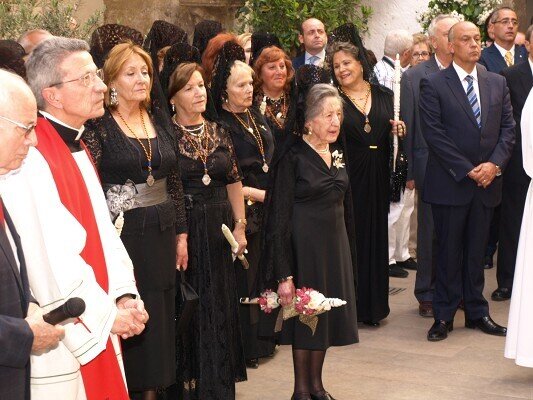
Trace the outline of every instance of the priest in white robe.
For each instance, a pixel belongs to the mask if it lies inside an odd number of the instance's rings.
[[[523,216],[517,255],[510,309],[505,349],[505,357],[514,359],[517,365],[533,368],[533,179],[528,188]],[[523,164],[525,172],[533,178],[533,90],[531,90],[522,112],[521,124]]]
[[[68,321],[65,325],[65,338],[57,349],[32,359],[31,391],[32,399],[99,400],[104,399],[125,400],[129,398],[124,376],[117,334],[124,339],[141,332],[148,317],[136,288],[132,263],[111,222],[104,196],[94,167],[80,140],[85,120],[103,115],[103,95],[106,87],[100,79],[85,42],[74,39],[55,37],[40,44],[26,62],[28,81],[36,98],[40,112],[36,132],[39,143],[36,151],[31,152],[20,175],[3,188],[6,203],[13,211],[13,219],[19,232],[27,259],[30,286],[36,298],[45,309],[53,309],[71,297],[80,297],[86,302],[86,309],[79,321]]]

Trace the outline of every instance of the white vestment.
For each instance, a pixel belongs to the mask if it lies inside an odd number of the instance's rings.
[[[505,357],[515,359],[517,365],[533,368],[533,179],[529,186],[526,199],[517,254],[513,286],[505,348]],[[533,178],[533,90],[531,90],[522,111],[521,124],[523,163],[526,173]]]
[[[84,150],[73,154],[88,189],[102,244],[108,273],[109,289],[107,293],[98,285],[92,267],[85,263],[80,254],[85,245],[86,231],[62,204],[52,174],[46,161],[38,150],[31,148],[24,165],[19,173],[0,183],[0,191],[21,238],[32,293],[41,306],[48,311],[57,307],[70,297],[81,297],[85,302],[87,308],[81,316],[82,324],[70,320],[65,323],[65,336],[58,347],[43,354],[31,356],[31,400],[80,400],[85,399],[80,367],[93,359],[106,348],[107,340],[111,336],[123,375],[124,374],[118,338],[110,332],[117,313],[115,299],[125,294],[138,295],[131,261],[111,221],[104,195],[94,168]]]

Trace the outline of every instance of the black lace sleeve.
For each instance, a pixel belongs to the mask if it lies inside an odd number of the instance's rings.
[[[167,176],[167,189],[172,200],[176,211],[176,234],[187,233],[187,226],[186,213],[184,201],[184,194],[182,182],[179,170],[178,160],[175,167],[171,170]]]
[[[82,141],[85,145],[91,156],[97,168],[99,167],[102,157],[103,151],[102,136],[104,133],[96,130],[96,121],[89,121],[86,125],[82,137]]]
[[[217,124],[218,133],[220,140],[222,146],[228,149],[230,157],[232,168],[228,171],[227,176],[227,182],[229,185],[243,180],[242,173],[238,164],[237,158],[235,152],[233,142],[230,135],[229,131]]]

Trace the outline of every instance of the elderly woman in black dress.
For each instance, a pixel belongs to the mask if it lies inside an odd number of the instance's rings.
[[[238,260],[236,263],[238,293],[240,297],[249,297],[256,281],[260,252],[260,240],[262,228],[263,206],[269,174],[268,174],[274,151],[274,140],[268,125],[259,110],[252,106],[253,98],[253,69],[244,62],[244,53],[238,45],[228,42],[223,47],[219,58],[216,79],[223,83],[216,86],[213,95],[220,122],[226,126],[231,135],[239,165],[243,175],[243,194],[246,201],[246,216],[248,223],[246,230],[248,245],[248,254],[249,268],[245,270]],[[274,350],[274,341],[259,338],[259,308],[242,305],[240,309],[242,335],[246,359],[248,367],[257,368],[259,358],[270,355]]]
[[[391,91],[381,86],[369,83],[370,70],[366,58],[365,49],[356,47],[352,42],[342,41],[333,43],[328,51],[328,58],[335,82],[343,99],[344,118],[339,141],[345,151],[346,165],[352,191],[357,248],[358,296],[357,310],[359,320],[370,326],[378,326],[380,320],[386,318],[390,311],[388,303],[389,276],[388,271],[388,235],[387,220],[390,196],[390,166],[392,135],[397,134],[404,128],[403,121],[393,122],[393,95]],[[337,39],[351,40],[355,33],[353,26],[346,26],[346,32],[339,32]],[[340,33],[346,33],[346,38],[342,38]]]
[[[121,238],[133,262],[135,275],[140,294],[151,317],[143,334],[123,343],[125,372],[130,392],[142,392],[142,400],[155,400],[157,390],[162,390],[175,383],[176,376],[175,355],[175,278],[177,265],[187,265],[187,229],[184,200],[172,133],[170,124],[165,125],[162,110],[149,109],[153,69],[150,57],[142,48],[131,43],[124,43],[113,47],[104,64],[105,83],[109,87],[105,97],[106,109],[104,116],[87,124],[83,138],[96,164],[116,227],[121,231]]]
[[[349,180],[342,155],[330,145],[337,140],[343,118],[342,101],[336,89],[329,84],[317,84],[310,89],[306,101],[304,134],[281,158],[274,171],[274,183],[267,199],[268,203],[264,261],[261,274],[264,287],[273,287],[278,282],[277,289],[282,305],[290,305],[295,294],[295,288],[310,287],[328,296],[346,300],[346,305],[319,315],[315,334],[296,317],[284,321],[280,338],[280,344],[292,344],[295,379],[293,400],[333,400],[332,396],[325,390],[322,381],[322,369],[327,349],[331,346],[343,346],[358,342],[356,307],[352,257],[354,246],[351,230],[351,203],[346,201],[349,191]]]
[[[178,378],[185,400],[214,400],[235,398],[235,382],[246,380],[246,371],[240,331],[235,273],[230,246],[222,234],[221,225],[234,226],[233,234],[239,245],[234,251],[238,254],[242,254],[247,244],[245,235],[246,221],[240,173],[229,133],[215,122],[207,121],[202,114],[206,110],[207,96],[202,67],[195,63],[181,63],[171,76],[168,91],[170,101],[175,111],[173,118],[178,145],[181,175],[185,194],[189,237],[188,242],[189,263],[185,274],[188,281],[199,295],[199,306],[191,320],[189,330],[178,338]]]

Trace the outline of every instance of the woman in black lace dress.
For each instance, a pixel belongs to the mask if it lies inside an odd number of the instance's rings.
[[[150,314],[150,319],[143,334],[122,343],[126,376],[130,392],[142,392],[142,400],[155,400],[157,391],[173,384],[176,380],[174,317],[176,264],[187,264],[186,227],[184,199],[172,134],[168,126],[161,125],[162,119],[154,118],[146,108],[151,85],[152,67],[149,55],[136,45],[125,43],[114,47],[104,65],[106,80],[109,90],[106,96],[107,109],[104,116],[88,123],[83,138],[97,166],[115,225],[119,230],[122,226],[121,238],[133,262],[135,275],[140,294]]]
[[[235,264],[239,297],[250,297],[255,285],[260,254],[260,241],[262,228],[263,210],[263,204],[268,183],[269,170],[274,153],[274,139],[267,123],[258,110],[252,106],[253,94],[253,69],[241,60],[236,60],[232,63],[220,63],[217,72],[217,79],[225,79],[226,85],[222,94],[214,93],[214,101],[218,111],[219,120],[230,131],[236,154],[243,176],[243,192],[246,203],[246,216],[248,223],[246,230],[248,245],[248,253],[249,269],[244,269],[238,260]],[[247,366],[251,368],[258,368],[258,358],[265,357],[273,353],[275,346],[274,342],[269,338],[259,338],[259,307],[241,304],[240,309],[242,336]],[[241,50],[233,44],[225,44],[224,52],[230,47]],[[226,65],[227,71],[220,71],[221,64]]]
[[[188,227],[188,253],[190,258],[185,277],[199,295],[200,303],[191,320],[189,330],[178,337],[178,385],[182,385],[183,400],[215,400],[235,398],[235,382],[246,380],[246,371],[240,331],[235,273],[230,246],[222,234],[221,225],[234,226],[233,234],[238,243],[235,253],[242,254],[246,246],[245,230],[246,224],[241,178],[229,133],[213,122],[206,121],[202,115],[206,108],[206,91],[201,67],[195,63],[184,63],[179,65],[170,78],[169,91],[170,101],[176,113],[173,118],[178,143],[180,166],[185,195]]]

